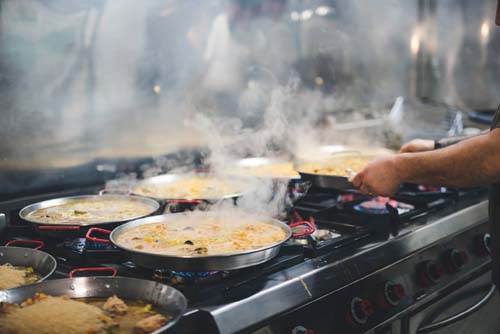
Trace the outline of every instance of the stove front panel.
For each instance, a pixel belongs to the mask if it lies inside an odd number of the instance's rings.
[[[371,333],[398,333],[399,327],[394,321],[403,317],[404,315],[438,297],[446,291],[457,289],[475,277],[489,271],[491,259],[489,255],[488,244],[489,227],[487,223],[483,223],[410,256],[403,260],[379,271],[340,290],[315,300],[308,304],[276,319],[269,324],[252,333],[257,334],[285,333],[296,334],[311,334],[334,333],[338,334]]]

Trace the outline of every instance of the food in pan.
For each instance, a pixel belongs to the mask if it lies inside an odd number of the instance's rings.
[[[194,177],[179,178],[169,182],[147,183],[140,183],[135,187],[134,192],[135,194],[157,198],[170,199],[209,199],[218,198],[239,193],[245,190],[242,184],[235,182],[231,182],[214,177],[210,177],[192,176]]]
[[[141,200],[125,197],[118,197],[97,196],[71,200],[65,203],[35,210],[26,216],[27,220],[39,223],[48,224],[92,224],[127,220],[149,214],[152,210],[151,206]]]
[[[130,228],[117,236],[116,244],[125,248],[157,254],[177,256],[201,256],[237,253],[268,247],[283,241],[287,236],[287,232],[278,226],[247,216],[233,216],[229,214],[205,215],[198,213],[187,213],[175,220],[141,225]]]
[[[110,334],[115,333],[132,334],[146,334],[161,328],[171,320],[169,316],[162,314],[149,304],[140,301],[134,302],[124,301],[114,295],[106,300],[97,298],[85,299],[72,299],[66,296],[55,297],[37,293],[33,298],[28,299],[19,305],[2,303],[0,313],[0,333],[5,334],[90,334]]]
[[[41,279],[41,275],[35,272],[33,268],[29,267],[13,266],[7,262],[6,264],[0,265],[0,290],[10,289],[24,285],[33,283]]]
[[[230,175],[247,176],[259,177],[282,178],[294,178],[299,176],[298,172],[293,168],[293,163],[289,162],[278,162],[260,163],[257,160],[256,163],[241,164],[241,165],[225,169],[223,172]]]
[[[348,170],[351,170],[356,173],[361,171],[370,161],[376,158],[373,156],[365,156],[362,155],[358,156],[348,156],[333,158],[325,160],[309,162],[306,162],[300,165],[300,171],[304,173],[323,175],[334,176],[350,177]]]

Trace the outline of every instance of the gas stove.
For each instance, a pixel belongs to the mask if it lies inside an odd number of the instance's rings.
[[[160,281],[173,285],[185,294],[189,302],[189,310],[170,333],[330,333],[347,334],[386,331],[389,323],[427,302],[449,286],[478,273],[489,270],[487,211],[486,193],[484,189],[464,191],[413,186],[406,186],[393,198],[374,198],[355,193],[344,193],[312,188],[289,213],[290,220],[304,219],[316,221],[317,230],[313,235],[292,239],[285,244],[276,258],[258,266],[232,271],[206,272],[178,272],[167,270],[152,270],[139,267],[125,258],[121,251],[112,246],[94,243],[84,238],[58,239],[44,239],[44,250],[56,257],[59,265],[53,278],[86,275],[108,275],[115,272],[119,275]],[[34,231],[17,218],[17,212],[25,205],[45,199],[82,193],[97,192],[97,189],[77,189],[69,193],[44,194],[0,203],[0,213],[6,213],[7,223],[3,231],[3,243],[12,240],[40,239]]]

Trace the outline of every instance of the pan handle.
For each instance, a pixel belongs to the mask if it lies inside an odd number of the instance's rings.
[[[79,230],[80,228],[80,226],[71,225],[67,226],[55,225],[56,226],[41,225],[43,226],[38,226],[38,229],[41,230]]]
[[[316,230],[314,218],[312,217],[311,216],[309,221],[305,220],[302,220],[291,223],[288,225],[292,228],[300,226],[304,226],[305,227],[304,231],[298,232],[293,232],[292,235],[294,237],[300,237],[309,235],[313,234]]]
[[[101,196],[105,194],[115,194],[130,195],[132,194],[132,190],[131,189],[127,189],[125,192],[124,190],[122,191],[115,189],[109,189],[103,188],[105,189],[101,189],[98,193],[99,196]]]
[[[13,246],[16,244],[36,244],[39,246],[33,247],[33,249],[38,250],[44,247],[45,245],[46,244],[42,241],[38,240],[11,240],[5,244],[6,247]]]
[[[109,267],[91,267],[87,268],[80,268],[74,269],[69,272],[69,278],[74,278],[74,276],[76,273],[87,272],[97,272],[108,271],[112,274],[107,276],[115,277],[117,275],[117,271],[115,268]]]
[[[93,232],[98,232],[109,235],[110,233],[111,235],[111,231],[106,229],[94,227],[88,230],[86,234],[86,238],[87,240],[99,243],[104,243],[108,244],[112,242],[111,241],[107,239],[104,239],[92,236]]]
[[[290,199],[291,197],[292,202],[296,202],[300,199],[304,197],[312,186],[312,182],[310,181],[298,181],[300,182],[296,182],[290,183],[289,193]]]

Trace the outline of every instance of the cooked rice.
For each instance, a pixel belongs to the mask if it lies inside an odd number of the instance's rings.
[[[136,199],[126,197],[122,198],[101,196],[97,197],[92,197],[81,199],[76,199],[70,200],[66,203],[36,210],[27,215],[27,219],[36,222],[46,224],[93,224],[126,220],[145,215],[150,214],[152,210],[148,204]]]
[[[357,173],[363,170],[364,167],[371,161],[376,158],[372,156],[350,156],[348,157],[338,157],[320,161],[308,162],[302,164],[299,168],[300,171],[306,173],[322,175],[335,176],[349,177],[350,176],[347,170],[350,169]]]
[[[26,284],[26,269],[22,268],[17,268],[9,264],[0,265],[0,290],[8,289],[20,286]]]
[[[287,233],[280,227],[272,224],[258,217],[225,213],[214,215],[210,213],[196,212],[190,212],[177,217],[176,220],[140,225],[130,228],[117,237],[117,243],[121,246],[157,254],[165,254],[179,256],[197,256],[229,254],[236,253],[268,247],[286,239]]]
[[[23,304],[23,307],[13,309],[4,316],[0,318],[0,334],[7,334],[102,334],[114,325],[113,321],[98,307],[64,297],[43,296],[33,303],[28,302]]]
[[[189,177],[185,178],[182,178],[171,183],[143,184],[139,183],[134,190],[134,193],[144,196],[149,196],[157,198],[172,199],[204,199],[217,198],[239,193],[245,190],[245,185],[241,183],[213,177]]]

